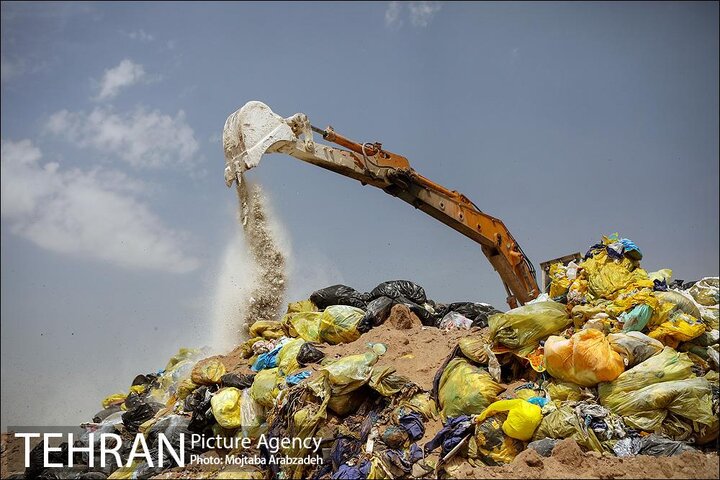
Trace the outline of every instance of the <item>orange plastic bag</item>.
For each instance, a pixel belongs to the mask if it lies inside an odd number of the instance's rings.
[[[600,382],[606,382],[614,380],[624,371],[624,362],[622,356],[613,349],[610,343],[601,331],[594,329],[588,329],[577,332],[569,339],[557,336],[551,336],[544,345],[545,359],[547,371],[550,375],[558,379],[588,387],[594,386]]]

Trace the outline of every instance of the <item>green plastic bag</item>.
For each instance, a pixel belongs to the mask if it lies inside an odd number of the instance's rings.
[[[619,315],[618,320],[623,323],[623,330],[627,332],[632,331],[642,331],[648,323],[652,315],[653,310],[650,306],[643,304],[634,307],[630,310]]]
[[[463,358],[454,358],[447,364],[440,378],[438,396],[441,417],[444,421],[449,417],[454,417],[464,414],[479,414],[489,405],[497,399],[497,395],[505,389],[494,381],[488,372],[471,364]]]
[[[600,384],[598,390],[600,403],[614,413],[622,416],[626,424],[632,428],[650,431],[658,429],[670,412],[678,416],[710,426],[715,418],[712,412],[711,385],[704,377],[695,378],[691,370],[693,363],[685,353],[679,353],[669,347],[665,347],[663,351],[625,372],[612,382]]]
[[[320,370],[328,372],[328,379],[332,395],[343,395],[358,389],[367,383],[370,379],[373,371],[372,366],[378,361],[378,355],[372,351],[365,352],[367,353],[347,356],[323,366]]]
[[[492,341],[503,345],[520,355],[527,355],[537,348],[540,341],[551,335],[559,332],[571,324],[572,320],[567,314],[564,305],[553,301],[544,301],[525,305],[511,310],[505,313],[500,313],[490,316],[488,323],[490,328],[489,334]]]
[[[348,343],[358,339],[361,334],[357,329],[357,325],[364,316],[364,311],[355,307],[343,305],[333,305],[326,308],[320,317],[319,334],[323,341],[333,345],[343,343]]]

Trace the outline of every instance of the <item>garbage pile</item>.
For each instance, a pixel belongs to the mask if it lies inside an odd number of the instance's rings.
[[[525,305],[503,313],[487,304],[472,302],[443,304],[430,300],[421,286],[409,281],[388,281],[365,293],[340,284],[315,291],[309,299],[290,304],[282,318],[257,321],[249,328],[249,339],[227,355],[205,358],[200,350],[181,349],[158,374],[138,375],[127,393],[108,396],[88,429],[120,432],[127,440],[137,432],[144,432],[154,453],[156,432],[164,432],[177,442],[195,432],[219,439],[264,438],[264,443],[241,448],[187,447],[204,458],[231,456],[249,459],[246,465],[189,466],[162,469],[142,461],[131,466],[95,468],[110,478],[273,478],[321,478],[344,479],[468,476],[471,468],[508,465],[526,449],[547,458],[558,444],[571,439],[585,451],[603,457],[670,456],[688,452],[716,452],[720,427],[718,277],[687,283],[672,279],[670,269],[648,273],[640,267],[641,251],[632,241],[613,235],[592,246],[582,261],[552,265],[550,291]],[[321,457],[320,463],[287,462],[281,459]],[[272,440],[294,439],[277,449],[268,448]]]

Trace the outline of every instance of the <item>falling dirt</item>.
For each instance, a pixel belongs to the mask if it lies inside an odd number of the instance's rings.
[[[276,319],[279,310],[284,298],[286,283],[286,258],[279,246],[268,223],[266,200],[260,185],[250,183],[242,178],[237,187],[240,219],[248,249],[254,260],[256,268],[254,285],[242,311],[244,312],[244,323],[250,325],[256,321]]]

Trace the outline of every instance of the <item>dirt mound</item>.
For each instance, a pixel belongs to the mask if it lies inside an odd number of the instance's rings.
[[[528,449],[520,453],[511,464],[495,467],[473,467],[464,459],[454,459],[445,468],[446,472],[456,478],[516,478],[523,479],[546,478],[556,479],[563,478],[593,478],[604,479],[627,478],[720,478],[720,457],[716,454],[707,454],[686,452],[678,456],[666,457],[639,456],[622,458],[601,455],[596,452],[583,452],[573,439],[564,439],[556,445],[550,457],[544,459],[534,450]]]
[[[387,348],[386,353],[381,356],[378,362],[379,366],[390,366],[395,368],[398,374],[405,376],[425,390],[431,390],[434,376],[448,355],[456,345],[459,339],[477,332],[480,330],[451,330],[446,332],[435,327],[425,327],[415,323],[411,329],[398,329],[387,320],[383,325],[377,327],[364,334],[357,340],[351,343],[332,346],[320,346],[328,358],[338,358],[367,351],[369,343],[383,343]]]

